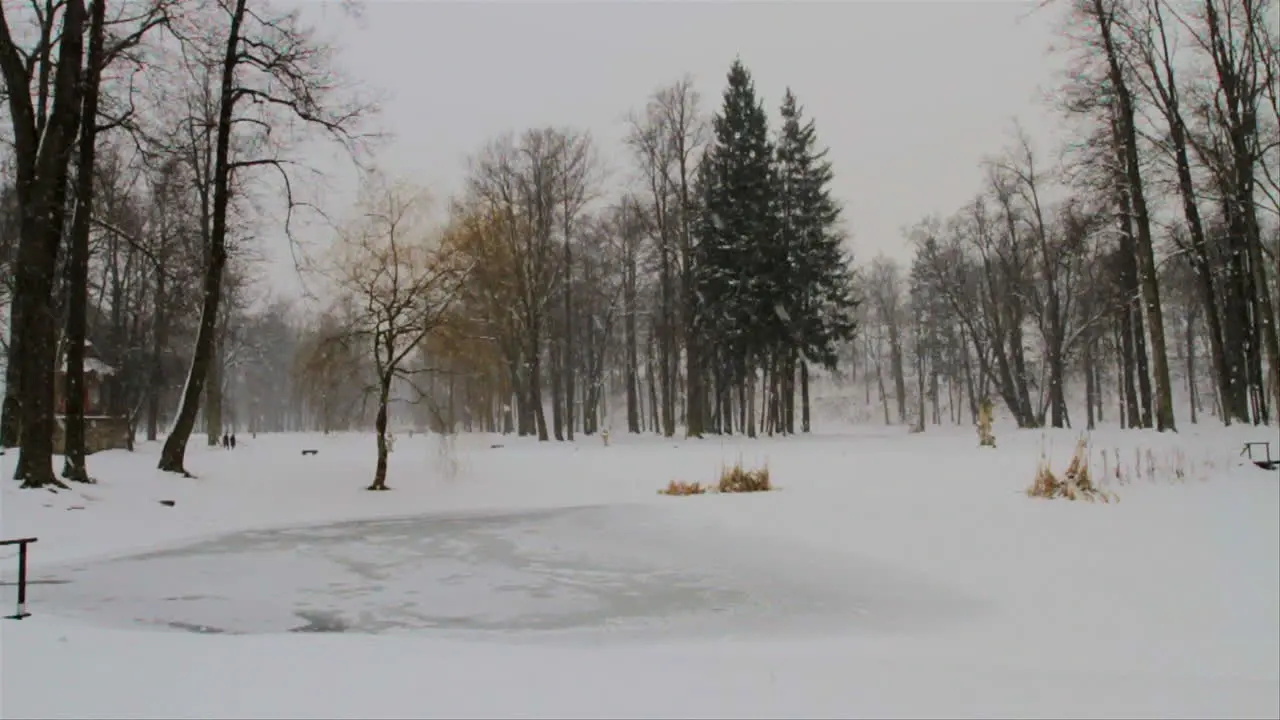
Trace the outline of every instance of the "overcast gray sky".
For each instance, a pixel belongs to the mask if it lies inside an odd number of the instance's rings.
[[[980,189],[980,160],[1007,143],[1012,120],[1017,116],[1046,151],[1051,151],[1057,121],[1040,99],[1055,82],[1050,47],[1054,15],[1028,2],[798,2],[606,2],[368,0],[361,21],[351,21],[329,5],[307,3],[326,35],[339,31],[340,59],[347,73],[389,94],[381,121],[396,137],[381,155],[381,165],[447,196],[461,185],[467,155],[501,132],[548,125],[571,125],[591,131],[616,176],[631,170],[622,142],[627,111],[642,106],[650,92],[690,72],[709,111],[718,107],[728,66],[736,56],[746,64],[773,119],[785,88],[790,85],[830,151],[836,196],[844,203],[856,260],[867,261],[878,252],[905,259],[910,255],[900,230],[929,212],[951,212]],[[350,202],[354,189],[338,181],[327,198],[335,210]],[[288,267],[278,268],[281,292],[297,283]],[[288,254],[277,248],[276,256],[285,266]]]

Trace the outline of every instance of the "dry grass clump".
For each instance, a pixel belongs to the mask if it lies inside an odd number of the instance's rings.
[[[677,496],[698,495],[706,493],[707,489],[697,482],[690,483],[682,481],[672,480],[665,489],[660,490],[658,494]]]
[[[717,491],[723,493],[735,493],[764,492],[772,490],[769,468],[765,466],[754,470],[745,469],[740,462],[730,467],[722,469],[717,486]]]
[[[747,469],[739,462],[730,467],[722,468],[717,484],[710,486],[704,486],[700,483],[671,480],[666,488],[659,490],[659,494],[675,496],[700,495],[708,492],[717,493],[743,493],[773,491],[768,466],[756,469]]]
[[[1088,501],[1100,500],[1104,502],[1119,501],[1118,496],[1100,489],[1094,485],[1089,466],[1089,452],[1086,439],[1082,438],[1078,440],[1069,465],[1061,477],[1054,475],[1047,459],[1042,455],[1033,484],[1026,490],[1027,496],[1047,499],[1064,498],[1074,501],[1080,499]]]

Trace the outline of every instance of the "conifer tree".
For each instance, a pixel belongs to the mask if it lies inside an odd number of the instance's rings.
[[[703,221],[699,223],[697,286],[703,317],[714,317],[714,341],[719,349],[713,370],[718,382],[736,384],[740,397],[745,398],[748,380],[754,375],[755,362],[775,341],[781,322],[771,308],[779,288],[774,287],[776,265],[782,258],[778,249],[772,150],[765,111],[756,96],[750,73],[740,60],[735,60],[729,71],[721,109],[712,120],[714,137],[702,164]],[[726,431],[732,428],[722,409],[721,425]],[[722,397],[724,386],[715,391]]]
[[[829,185],[833,176],[826,149],[818,149],[814,120],[804,121],[802,109],[788,88],[781,108],[782,124],[776,155],[777,201],[779,240],[786,260],[775,265],[786,274],[777,280],[779,290],[776,301],[789,322],[788,332],[782,335],[789,345],[785,352],[783,388],[789,388],[798,368],[802,399],[802,430],[808,431],[807,360],[831,370],[835,367],[839,345],[851,339],[856,328],[855,315],[856,306],[851,267],[842,246],[844,235],[840,228],[840,206],[831,196]],[[793,431],[790,409],[795,393],[787,393],[787,431]]]

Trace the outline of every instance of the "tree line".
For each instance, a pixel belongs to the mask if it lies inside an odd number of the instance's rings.
[[[803,431],[809,426],[809,365],[835,369],[841,346],[853,337],[857,302],[838,203],[830,195],[831,168],[794,96],[788,92],[781,106],[781,131],[773,133],[746,66],[736,60],[728,73],[721,110],[707,118],[689,77],[658,90],[631,120],[627,143],[633,161],[631,188],[612,198],[604,196],[600,157],[589,133],[571,128],[541,128],[495,138],[470,159],[466,190],[451,202],[447,226],[438,242],[467,274],[436,329],[417,339],[423,352],[405,361],[430,367],[430,388],[417,388],[416,397],[429,401],[442,425],[568,440],[605,429],[609,398],[623,398],[628,430],[674,434],[796,432],[797,403]],[[328,347],[342,347],[351,335],[340,328],[355,321],[350,310],[338,313]],[[366,285],[355,293],[365,307],[376,293]],[[382,333],[392,332],[393,322],[383,321]]]
[[[9,326],[1,438],[20,450],[16,476],[32,487],[62,484],[52,467],[53,371],[65,356],[67,391],[65,479],[86,480],[81,402],[86,339],[118,371],[107,410],[163,446],[161,468],[183,473],[186,444],[197,428],[216,439],[227,424],[252,432],[377,428],[380,441],[399,424],[567,439],[608,430],[615,415],[637,434],[788,433],[810,429],[815,382],[849,414],[915,426],[973,420],[984,397],[996,398],[1021,427],[1098,422],[1175,430],[1174,394],[1185,399],[1194,423],[1207,411],[1225,422],[1270,422],[1279,406],[1276,255],[1280,232],[1280,55],[1270,0],[1061,0],[1071,71],[1052,100],[1076,129],[1067,147],[1046,153],[1020,131],[984,164],[984,183],[972,201],[948,216],[923,217],[902,239],[914,255],[906,265],[882,257],[854,266],[843,245],[848,233],[814,124],[788,90],[772,125],[744,64],[732,63],[718,107],[709,113],[689,76],[656,90],[629,118],[625,190],[610,190],[600,150],[588,132],[570,127],[536,128],[496,137],[469,158],[464,192],[444,199],[370,173],[333,249],[303,268],[332,299],[317,313],[269,293],[256,235],[282,221],[300,258],[309,257],[293,226],[309,207],[304,145],[327,140],[363,158],[377,106],[338,74],[333,51],[299,17],[251,0],[37,0],[0,9],[0,91],[10,119],[1,132],[0,249]]]
[[[134,418],[146,411],[148,435],[155,436],[163,402],[177,400],[159,464],[162,470],[185,473],[184,454],[204,397],[209,437],[220,433],[220,393],[227,335],[236,333],[225,305],[237,292],[236,269],[227,260],[248,250],[267,184],[283,187],[289,214],[300,205],[290,180],[300,165],[296,151],[304,139],[319,135],[354,149],[373,105],[348,90],[333,72],[332,51],[294,12],[282,13],[250,0],[179,2],[175,0],[67,0],[40,2],[0,7],[0,91],[9,114],[6,163],[14,170],[3,192],[10,296],[5,393],[0,431],[6,443],[18,445],[16,476],[26,488],[64,485],[53,469],[54,379],[60,356],[65,356],[65,478],[86,483],[83,392],[86,341],[91,333],[105,340],[100,346],[123,371],[114,411]],[[171,348],[186,335],[191,341],[189,357],[176,357]],[[165,391],[174,374],[185,377],[174,399]],[[251,272],[252,259],[244,258],[241,281]]]
[[[1062,31],[1072,64],[1053,102],[1075,131],[1061,154],[1039,152],[1020,128],[1009,147],[984,163],[985,183],[973,200],[948,217],[925,217],[908,232],[915,254],[907,268],[881,258],[866,273],[872,332],[863,337],[863,357],[872,356],[886,423],[894,397],[897,422],[938,423],[945,406],[955,421],[976,417],[979,401],[989,394],[1000,399],[1019,427],[1069,426],[1068,384],[1083,390],[1084,425],[1089,428],[1109,415],[1127,427],[1175,430],[1175,382],[1194,423],[1206,410],[1226,423],[1272,423],[1280,403],[1280,351],[1276,340],[1277,246],[1280,241],[1280,40],[1275,3],[1250,0],[1073,0],[1066,5]],[[881,364],[894,388],[885,393]]]

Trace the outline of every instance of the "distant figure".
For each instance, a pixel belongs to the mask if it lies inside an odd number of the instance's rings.
[[[230,442],[229,435],[225,432],[222,436],[221,442],[223,449],[230,449]]]
[[[236,446],[236,438],[233,432],[230,436],[230,448],[234,450]]]

